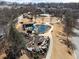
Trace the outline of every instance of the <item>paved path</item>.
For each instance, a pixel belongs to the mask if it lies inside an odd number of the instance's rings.
[[[45,23],[51,27],[51,29],[47,32],[43,34],[39,34],[42,36],[48,36],[50,38],[50,42],[48,51],[46,57],[46,59],[51,59],[53,46],[53,39],[51,31],[53,31],[53,25],[52,25]]]

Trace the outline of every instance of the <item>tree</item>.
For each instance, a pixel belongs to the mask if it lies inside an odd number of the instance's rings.
[[[21,49],[27,48],[26,47],[26,43],[22,34],[17,31],[14,26],[14,24],[12,24],[10,25],[9,38],[9,43],[11,44],[8,50],[7,49],[8,53],[6,51],[7,56],[6,59],[13,59],[11,58],[15,59],[21,56]]]
[[[75,50],[75,46],[69,39],[69,37],[72,37],[73,33],[74,35],[73,29],[76,24],[75,22],[77,21],[75,20],[71,11],[66,11],[65,16],[65,17],[64,21],[65,25],[64,29],[66,34],[67,34],[67,40],[64,41],[67,46],[68,47],[73,50],[74,48]]]

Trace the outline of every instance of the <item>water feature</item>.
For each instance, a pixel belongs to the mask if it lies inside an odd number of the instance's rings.
[[[23,29],[34,30],[35,27],[34,24],[23,24]]]
[[[34,31],[35,30],[39,33],[44,33],[51,28],[50,27],[50,26],[43,24],[39,25],[33,24],[24,24],[23,27],[24,30],[29,30]]]
[[[47,25],[41,24],[43,25],[37,25],[38,31],[40,33],[45,33],[49,28],[49,26]]]

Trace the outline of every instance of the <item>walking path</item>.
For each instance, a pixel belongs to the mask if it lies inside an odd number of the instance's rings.
[[[39,34],[39,35],[44,36],[48,36],[50,38],[50,42],[48,51],[46,57],[46,59],[51,59],[53,46],[53,40],[52,33],[51,33],[53,30],[53,25],[51,25],[47,23],[45,24],[48,25],[52,28],[49,30],[49,31],[43,34]]]

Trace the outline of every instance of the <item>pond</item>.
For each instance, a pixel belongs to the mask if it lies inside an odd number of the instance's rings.
[[[36,25],[38,29],[39,34],[40,33],[44,33],[48,30],[49,30],[50,27],[47,25],[44,24],[40,25]]]
[[[39,25],[33,24],[24,24],[23,27],[24,31],[25,29],[30,30],[32,31],[35,30],[39,33],[44,33],[51,28],[50,27],[50,26],[43,24]]]
[[[34,24],[23,24],[23,29],[25,30],[26,29],[30,30],[34,30],[35,27]]]

